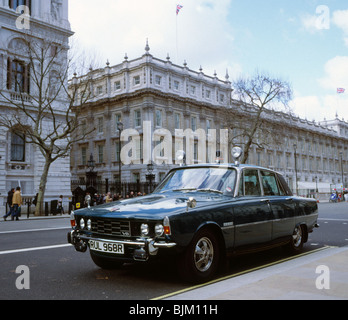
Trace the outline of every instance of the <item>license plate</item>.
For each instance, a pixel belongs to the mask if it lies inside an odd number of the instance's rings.
[[[121,243],[115,243],[99,241],[94,240],[90,240],[89,242],[90,248],[91,250],[100,252],[116,254],[124,254],[124,245]]]

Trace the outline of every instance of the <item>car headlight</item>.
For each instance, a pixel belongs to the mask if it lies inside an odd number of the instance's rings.
[[[164,232],[164,228],[162,224],[156,224],[155,228],[155,232],[156,236],[162,236]]]
[[[90,218],[87,222],[87,228],[90,232],[92,229],[92,222]]]
[[[80,226],[80,228],[83,229],[85,228],[85,221],[82,217],[80,220],[80,224],[79,222]]]
[[[143,236],[148,236],[149,234],[149,228],[148,224],[142,224],[140,228],[141,234]]]

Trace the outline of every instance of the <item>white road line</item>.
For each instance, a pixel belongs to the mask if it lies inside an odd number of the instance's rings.
[[[0,255],[4,255],[9,254],[26,252],[42,250],[57,249],[57,248],[72,247],[72,245],[70,244],[64,244],[60,245],[55,245],[42,247],[38,247],[22,249],[10,250],[4,251],[0,251]]]
[[[19,233],[30,232],[47,231],[61,230],[66,229],[71,229],[71,227],[60,227],[58,228],[48,228],[36,229],[20,230],[6,231],[0,232],[0,234],[4,234]]]

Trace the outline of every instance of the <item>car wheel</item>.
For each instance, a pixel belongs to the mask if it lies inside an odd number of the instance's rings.
[[[96,254],[92,251],[90,251],[90,255],[93,261],[96,265],[102,269],[110,270],[114,269],[118,269],[122,267],[123,263],[122,262],[111,260],[113,259],[104,258]]]
[[[215,234],[207,229],[197,233],[181,258],[179,264],[179,271],[183,279],[193,282],[200,282],[209,280],[216,272],[219,266],[220,252],[219,243]]]
[[[289,245],[291,252],[295,253],[300,252],[303,248],[305,236],[304,232],[305,232],[303,227],[301,226],[296,226],[293,233],[292,238]]]

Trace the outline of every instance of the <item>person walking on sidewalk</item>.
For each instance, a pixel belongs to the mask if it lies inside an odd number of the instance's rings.
[[[13,212],[12,200],[14,192],[15,192],[15,188],[13,188],[8,192],[7,203],[9,207],[9,212],[4,216],[3,217],[5,221],[8,216],[12,216]]]
[[[12,220],[14,220],[15,217],[17,222],[19,219],[20,212],[22,203],[21,190],[21,188],[19,187],[17,187],[15,192],[13,196],[12,202],[13,208]]]

